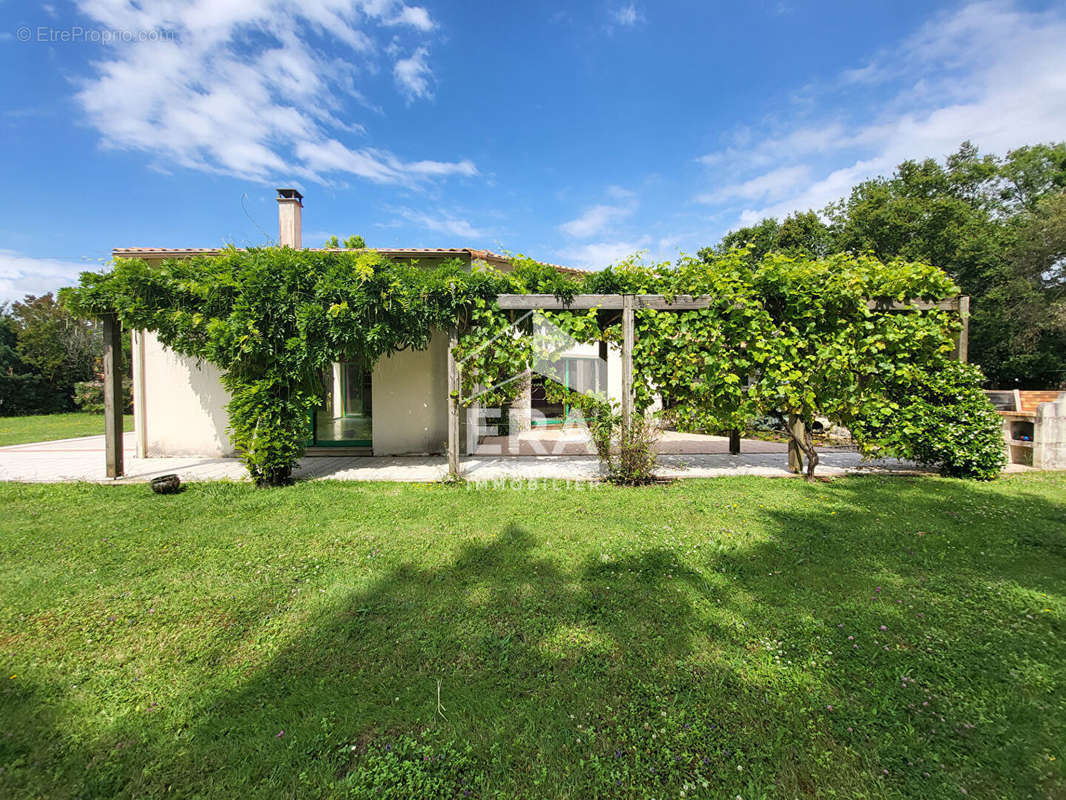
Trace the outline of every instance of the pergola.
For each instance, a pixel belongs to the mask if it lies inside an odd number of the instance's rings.
[[[709,308],[714,299],[710,296],[643,294],[578,294],[569,299],[563,299],[551,294],[502,294],[497,297],[497,304],[501,310],[545,311],[556,310],[571,311],[597,309],[607,311],[621,311],[623,338],[621,357],[622,367],[622,387],[621,410],[623,436],[630,426],[634,403],[633,382],[633,349],[635,337],[635,311],[645,309],[680,312]],[[960,296],[938,302],[920,301],[895,302],[867,301],[870,310],[899,312],[937,309],[959,313],[962,323],[957,345],[957,358],[965,363],[968,353],[969,296]],[[448,468],[450,478],[461,477],[459,449],[459,406],[460,374],[453,352],[458,340],[458,330],[453,328],[448,355],[449,418],[448,423]],[[730,453],[739,453],[739,431],[732,431],[730,435]],[[799,454],[793,452],[795,445],[790,443],[790,465]]]
[[[551,294],[502,294],[497,297],[498,308],[515,311],[588,310],[620,311],[623,331],[622,360],[622,423],[624,431],[630,424],[634,404],[633,387],[633,357],[635,311],[647,309],[677,312],[705,309],[711,305],[713,298],[708,296],[645,294],[579,294],[565,300]],[[103,316],[104,358],[105,452],[107,477],[116,478],[124,476],[122,384],[122,327],[116,313]],[[458,342],[458,328],[452,328],[448,353],[448,449],[447,456],[449,475],[456,478],[461,474],[459,448],[459,399],[460,381],[459,366],[454,357],[454,349]],[[966,362],[968,350],[969,296],[960,296],[939,302],[915,301],[885,303],[875,300],[867,301],[871,310],[901,312],[939,309],[959,313],[962,323],[957,346],[957,358]],[[733,434],[730,446],[739,452],[739,436]]]

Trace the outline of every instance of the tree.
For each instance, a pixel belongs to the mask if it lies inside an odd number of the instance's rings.
[[[868,256],[835,255],[822,260],[771,254],[760,263],[751,282],[770,319],[770,330],[763,334],[765,352],[752,379],[749,394],[762,412],[779,411],[787,417],[789,434],[807,460],[807,477],[811,479],[819,460],[810,434],[816,417],[823,416],[849,427],[888,402],[892,386],[913,384],[927,374],[938,372],[953,358],[952,336],[958,323],[942,313],[884,312],[869,309],[868,300],[942,299],[956,292],[955,284],[940,270],[918,262],[893,261],[885,263]],[[880,441],[879,437],[872,436],[859,443],[874,449]]]
[[[1017,205],[1032,211],[1044,195],[1059,193],[1066,189],[1066,142],[1022,147],[1009,152],[1000,170],[1003,183],[999,196],[1004,203]]]
[[[8,304],[0,304],[0,374],[10,375],[24,372],[26,368],[17,352],[18,336],[18,322],[11,313]]]
[[[756,264],[768,253],[821,256],[831,253],[871,254],[881,260],[921,261],[942,267],[958,284],[961,292],[971,296],[970,355],[994,384],[1024,387],[1052,387],[1066,384],[1066,323],[1062,311],[1061,207],[1055,203],[1066,187],[1066,143],[1033,145],[1010,151],[1004,158],[981,154],[973,144],[965,142],[941,163],[933,159],[903,161],[889,177],[879,177],[857,184],[846,197],[822,210],[793,214],[782,222],[772,219],[728,233],[718,245],[698,251],[706,261],[735,247],[747,247],[749,263]]]
[[[984,360],[996,363],[999,374],[1015,376],[1046,376],[1047,385],[1066,384],[1066,192],[1042,196],[1030,209],[1022,211],[1010,220],[1005,229],[1004,262],[985,292],[975,317],[974,336]]]
[[[756,262],[768,253],[776,250],[781,224],[774,218],[765,218],[754,225],[737,229],[726,234],[717,245],[700,249],[697,255],[706,263],[712,262],[716,257],[737,249],[747,250],[751,261]]]
[[[773,218],[765,218],[754,226],[741,228],[727,234],[717,246],[699,249],[698,256],[708,263],[734,249],[743,249],[747,251],[749,263],[756,264],[768,253],[775,252],[797,255],[825,256],[835,251],[832,230],[815,211],[793,213],[780,222]]]
[[[363,237],[358,235],[353,235],[346,238],[343,243],[344,248],[349,250],[360,249],[366,249],[367,246]],[[336,235],[332,235],[326,242],[324,247],[328,249],[341,249],[341,244]]]
[[[11,313],[18,326],[17,343],[18,355],[24,363],[38,372],[52,385],[62,390],[72,389],[74,382],[92,379],[94,372],[94,363],[100,348],[100,333],[97,324],[79,319],[57,303],[51,292],[40,296],[27,295],[23,301],[13,303]]]
[[[99,340],[95,323],[78,320],[54,301],[52,294],[39,297],[27,296],[22,302],[0,307],[0,415],[52,413],[71,410],[75,383],[92,376]]]
[[[786,254],[824,257],[835,251],[832,231],[817,212],[812,211],[794,213],[785,218],[778,231],[775,250]]]

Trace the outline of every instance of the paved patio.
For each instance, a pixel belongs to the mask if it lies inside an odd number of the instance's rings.
[[[114,482],[105,477],[104,436],[96,436],[11,446],[0,448],[0,481],[140,483],[159,475],[175,472],[185,481],[247,480],[242,462],[234,458],[136,458],[133,433],[124,435],[126,476]],[[437,456],[411,457],[304,457],[296,474],[298,479],[320,479],[421,482],[440,481],[446,474],[446,459]],[[470,481],[530,480],[595,480],[601,473],[595,456],[565,455],[507,456],[474,455],[463,459],[463,474]],[[773,445],[777,452],[766,452],[767,443],[744,440],[741,455],[733,456],[724,452],[660,454],[659,461],[663,477],[685,478],[714,477],[739,474],[787,477],[785,446]],[[893,460],[863,462],[857,452],[835,449],[820,452],[819,476],[880,472],[913,472],[915,465]]]
[[[595,455],[595,450],[587,431],[583,426],[574,425],[560,428],[536,428],[513,437],[503,436],[482,436],[474,455],[494,456],[499,455],[526,456]],[[662,431],[652,446],[659,455],[716,455],[729,454],[728,437],[671,431]],[[771,453],[787,453],[787,444],[780,442],[771,442],[754,439],[745,439],[741,450],[746,454]]]

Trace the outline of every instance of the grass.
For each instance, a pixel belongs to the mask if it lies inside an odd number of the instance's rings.
[[[0,417],[0,446],[4,446],[42,441],[48,441],[87,436],[102,435],[104,431],[104,415],[82,412],[54,414],[6,417]],[[133,415],[125,415],[124,420],[124,431],[133,431]]]
[[[1052,798],[1066,796],[1066,475],[1033,474],[982,484],[931,478],[857,477],[822,483],[742,477],[642,489],[486,488],[316,482],[274,491],[227,483],[198,485],[164,498],[138,486],[0,485],[0,796],[5,798],[626,797]]]

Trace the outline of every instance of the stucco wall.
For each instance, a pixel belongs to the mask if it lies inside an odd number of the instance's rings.
[[[143,348],[143,359],[140,370],[143,375],[143,401],[135,421],[139,440],[143,442],[146,455],[152,457],[197,455],[215,457],[233,455],[234,449],[226,433],[228,417],[225,407],[229,400],[229,394],[219,382],[219,370],[208,362],[198,366],[195,360],[174,353],[163,346],[152,333],[144,333],[139,339]]]
[[[622,392],[622,368],[621,349],[612,343],[608,343],[607,352],[607,394],[609,399],[621,404]]]
[[[154,335],[147,333],[142,338],[144,391],[135,423],[147,457],[199,455],[214,457],[233,455],[234,451],[226,431],[228,416],[225,409],[230,397],[219,381],[219,370],[209,363],[200,364],[163,348]],[[372,384],[373,450],[376,455],[443,452],[447,436],[447,335],[437,333],[426,351],[404,351],[379,360],[373,369]]]
[[[447,359],[448,337],[437,331],[426,351],[404,351],[378,360],[372,372],[372,400],[373,450],[375,455],[395,455],[413,453],[437,453],[445,451],[447,438]]]

